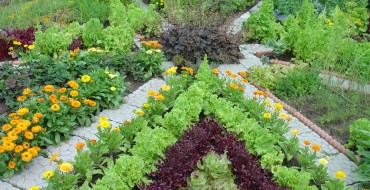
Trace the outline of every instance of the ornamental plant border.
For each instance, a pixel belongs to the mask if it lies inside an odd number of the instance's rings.
[[[156,127],[155,129],[161,128],[165,131],[171,132],[175,137],[179,138],[183,131],[187,129],[192,122],[198,120],[200,112],[204,109],[208,110],[208,116],[212,111],[212,109],[217,109],[213,106],[209,104],[207,108],[201,106],[204,102],[204,98],[208,99],[212,97],[219,101],[215,103],[219,106],[225,106],[224,103],[231,105],[234,104],[223,98],[219,99],[213,93],[219,88],[217,82],[208,79],[213,75],[211,70],[207,68],[208,64],[206,63],[201,65],[201,68],[196,76],[197,81],[192,84],[186,92],[181,94],[175,101],[173,109],[164,116],[161,121],[163,127]],[[153,170],[154,162],[158,160],[152,160],[148,163],[139,156],[131,151],[132,155],[122,155],[118,160],[116,165],[109,169],[110,172],[97,182],[93,188],[98,190],[108,188],[106,186],[115,188],[118,182],[113,179],[118,179],[128,188],[132,188],[139,183],[147,172],[143,172],[138,176],[130,178],[126,175],[129,169],[127,163],[138,162],[137,167],[130,168],[137,173],[137,169],[143,170],[145,165],[150,166]],[[248,136],[248,132],[254,131],[257,134],[261,134],[261,131],[266,133],[267,135],[271,132],[267,129],[261,128],[253,118],[246,118],[240,108],[228,107],[228,111],[220,111],[214,115],[224,121],[226,129],[241,135],[250,140],[254,141],[258,137]],[[254,149],[254,154],[262,155],[267,153],[270,151]],[[121,166],[118,163],[125,163],[127,170],[122,172],[118,170]],[[162,157],[163,159],[163,152],[153,154],[158,159]],[[248,149],[253,148],[254,144],[250,142],[246,141]],[[276,146],[274,141],[266,142],[273,147]],[[160,148],[163,151],[171,144],[165,144],[165,146]],[[189,107],[181,108],[186,105],[191,105],[194,107]],[[299,176],[305,174],[297,171]],[[202,96],[194,97],[194,93]],[[227,113],[234,113],[235,110],[235,114],[231,115],[227,115]],[[243,122],[238,121],[242,117]],[[202,89],[206,89],[206,91],[202,91]],[[189,108],[195,108],[195,110]],[[204,82],[205,79],[207,83]]]
[[[340,152],[344,154],[349,158],[352,159],[350,156],[355,155],[357,162],[360,162],[361,158],[353,152],[350,150],[345,148],[345,146],[343,145],[323,130],[313,122],[299,112],[288,104],[278,98],[272,93],[254,83],[250,83],[254,86],[265,93],[274,101],[279,103],[283,105],[285,110],[289,113],[295,117],[313,131],[326,141],[336,149]]]

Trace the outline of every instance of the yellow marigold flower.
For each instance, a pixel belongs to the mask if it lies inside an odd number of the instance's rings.
[[[49,162],[53,162],[55,160],[60,156],[58,155],[60,154],[56,153],[52,155],[51,155],[49,159]]]
[[[337,171],[335,174],[335,175],[338,179],[342,179],[346,178],[346,174],[342,171]]]
[[[48,98],[49,98],[49,100],[57,99],[57,96],[55,94],[51,94]]]
[[[74,53],[78,53],[80,50],[81,49],[77,48],[73,50]]]
[[[106,121],[101,121],[100,126],[104,128],[109,128],[111,126],[110,122]]]
[[[231,70],[225,70],[225,73],[229,75],[233,74],[232,73]]]
[[[177,67],[172,67],[168,69],[167,70],[165,73],[166,74],[175,74],[177,71]]]
[[[17,153],[18,153],[22,151],[23,149],[24,151],[24,147],[21,145],[17,145],[16,147],[15,145],[14,152]]]
[[[54,104],[49,108],[53,111],[56,112],[60,110],[60,106],[58,104]]]
[[[33,158],[37,156],[38,154],[38,150],[34,147],[30,148],[26,151],[29,152],[32,156]]]
[[[301,132],[299,130],[295,129],[291,131],[291,134],[296,135],[297,135]]]
[[[12,161],[8,163],[8,166],[10,169],[14,169],[16,165],[16,163]]]
[[[276,109],[276,110],[281,111],[279,110],[283,109],[283,105],[279,103],[275,103],[275,105],[274,105]]]
[[[59,170],[63,173],[68,173],[74,170],[72,169],[74,168],[72,164],[68,162],[64,162],[58,166]]]
[[[27,142],[23,142],[22,145],[25,150],[28,150],[30,148],[30,144]]]
[[[2,127],[3,132],[4,131],[7,131],[11,129],[12,129],[12,125],[8,124],[4,124]]]
[[[212,72],[215,74],[219,74],[219,70],[215,68],[211,70],[213,71]]]
[[[76,56],[76,53],[73,51],[71,51],[70,54],[72,57]]]
[[[143,106],[145,108],[149,108],[150,106],[150,104],[146,103],[144,103]]]
[[[155,91],[151,90],[149,90],[148,93],[149,96],[154,96],[152,97],[157,96],[157,93]]]
[[[4,145],[5,150],[10,151],[11,151],[15,148],[15,144],[11,142],[3,142],[3,147]]]
[[[24,137],[29,140],[32,140],[33,138],[33,133],[29,131],[27,131],[24,133]]]
[[[120,128],[119,127],[115,127],[113,130],[116,132],[119,132],[120,130]]]
[[[84,75],[81,77],[81,81],[85,83],[90,81],[91,79],[89,75]]]
[[[105,116],[103,116],[99,118],[100,123],[101,122],[110,120],[109,119],[109,118]]]
[[[264,104],[269,107],[271,107],[272,106],[270,102],[268,100],[264,100],[263,103]]]
[[[79,92],[78,94],[78,91],[74,90],[73,89],[70,93],[71,96],[74,97],[78,96]]]
[[[27,88],[23,90],[22,94],[27,95],[31,93],[33,91],[29,88]]]
[[[110,87],[110,89],[112,92],[116,91],[116,88],[114,87]]]
[[[56,99],[52,99],[51,102],[54,104],[58,104],[59,102],[60,101]]]
[[[38,103],[41,103],[46,99],[42,98],[38,98],[37,102],[38,100]]]
[[[312,150],[316,152],[321,150],[321,146],[317,144],[313,144],[311,148],[312,148]]]
[[[75,108],[79,108],[81,106],[81,102],[76,100],[71,102],[71,106]]]
[[[9,51],[13,51],[14,49],[14,47],[9,47],[8,49]]]
[[[236,89],[240,86],[236,85],[238,84],[232,83],[230,85],[231,88]]]
[[[21,155],[21,157],[22,161],[27,162],[31,161],[33,157],[32,156],[29,152],[25,151],[27,152],[23,152]]]
[[[144,111],[140,110],[135,110],[135,114],[137,114],[138,116],[142,116],[146,113]]]
[[[82,142],[78,142],[75,146],[76,149],[78,150],[82,150],[85,145],[86,144]]]
[[[39,187],[37,186],[33,186],[28,189],[29,190],[39,190]]]
[[[18,115],[21,116],[25,115],[29,113],[29,109],[27,108],[20,108],[17,112]]]
[[[152,54],[154,52],[151,50],[147,50],[146,53],[148,54]]]
[[[326,165],[328,162],[328,160],[324,158],[320,158],[319,161],[320,164],[322,165]]]
[[[42,126],[35,126],[31,128],[31,132],[36,133],[40,132],[42,128],[40,127]]]
[[[263,116],[265,118],[269,118],[267,119],[271,118],[271,114],[269,113],[264,113]]]
[[[45,91],[48,92],[53,92],[55,90],[53,85],[46,85],[44,88]]]
[[[162,94],[158,94],[156,98],[156,99],[160,101],[165,99],[163,95]]]
[[[72,81],[67,82],[67,83],[71,88],[75,90],[78,89],[79,86],[76,81],[70,80]]]
[[[160,88],[164,91],[167,91],[171,89],[169,85],[164,85]]]
[[[48,170],[44,172],[42,176],[44,177],[42,178],[46,178],[49,179],[54,176],[54,171],[50,170]]]
[[[35,47],[35,45],[29,45],[28,48],[29,50],[33,50]]]
[[[10,123],[12,125],[17,125],[19,122],[19,120],[15,119],[13,120],[11,120]]]
[[[236,74],[231,74],[230,77],[236,79],[234,78],[238,78],[240,76]]]
[[[96,144],[97,141],[94,139],[89,139],[89,142],[92,144]]]

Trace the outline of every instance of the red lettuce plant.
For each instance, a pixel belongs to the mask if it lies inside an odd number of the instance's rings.
[[[273,190],[286,190],[290,188],[280,187],[275,182],[271,180],[267,171],[262,169],[255,156],[249,154],[245,147],[245,143],[237,140],[237,139],[233,134],[226,132],[224,128],[216,123],[214,120],[200,122],[190,130],[186,131],[181,139],[167,150],[165,154],[166,159],[156,165],[158,169],[157,171],[150,174],[152,178],[153,182],[151,185],[142,188],[147,190],[154,189],[177,189],[181,187],[186,187],[188,178],[196,167],[196,163],[199,161],[211,151],[214,151],[220,155],[227,151],[227,156],[233,167],[233,172],[236,177],[236,183],[240,189]]]
[[[24,30],[20,30],[16,29],[8,32],[9,36],[14,40],[18,41],[22,43],[22,45],[29,45],[33,44],[35,40],[35,36],[34,34],[36,30],[33,26],[30,27]]]

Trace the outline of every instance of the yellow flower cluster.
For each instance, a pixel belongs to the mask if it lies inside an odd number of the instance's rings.
[[[193,75],[194,73],[193,69],[189,67],[182,67],[181,69],[186,71],[190,74],[188,75]]]
[[[110,52],[107,50],[100,50],[102,49],[91,47],[93,48],[89,48],[88,51],[89,52],[94,52],[99,53],[106,52]]]
[[[154,41],[143,41],[139,42],[142,43],[140,44],[149,48],[161,48],[162,47],[158,42]]]
[[[177,72],[177,67],[172,67],[168,69],[163,73],[166,74],[176,74]]]
[[[107,117],[103,116],[104,117],[99,118],[100,123],[97,125],[97,128],[103,128],[107,129],[111,127],[111,123],[109,122]]]

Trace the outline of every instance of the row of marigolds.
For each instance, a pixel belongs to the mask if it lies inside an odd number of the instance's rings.
[[[71,80],[63,87],[58,87],[51,85],[47,85],[41,88],[36,88],[32,89],[28,88],[24,89],[22,94],[17,99],[19,103],[17,110],[1,120],[0,123],[2,127],[0,131],[0,176],[4,177],[8,177],[23,170],[40,152],[42,148],[49,145],[58,144],[61,140],[68,139],[73,129],[79,126],[89,126],[93,121],[94,115],[98,113],[103,109],[117,107],[123,100],[122,92],[126,89],[123,85],[124,78],[113,71],[98,69],[100,70],[93,71],[88,75],[84,75],[77,80]]]

